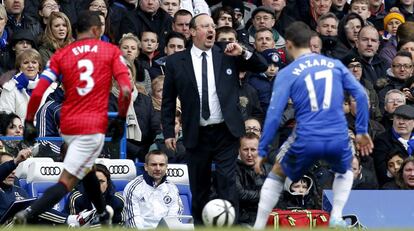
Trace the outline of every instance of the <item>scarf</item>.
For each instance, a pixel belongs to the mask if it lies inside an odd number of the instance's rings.
[[[392,129],[392,133],[393,137],[397,139],[404,147],[407,151],[409,156],[411,156],[412,152],[414,149],[414,134],[411,134],[411,136],[409,140],[406,140],[399,135],[394,129],[393,127]]]
[[[32,91],[36,86],[38,82],[39,78],[39,75],[35,75],[37,76],[32,80],[27,78],[23,72],[20,72],[13,77],[16,84],[17,89],[22,92],[23,88],[29,96],[31,95]]]
[[[137,141],[141,141],[142,137],[142,133],[139,126],[135,111],[133,104],[136,99],[138,95],[138,91],[134,85],[131,97],[131,101],[128,108],[127,114],[127,118],[126,122],[127,124],[127,128],[126,135],[127,139],[132,139]],[[116,97],[119,97],[119,89],[113,84],[111,91]]]
[[[153,96],[151,96],[152,100],[153,108],[158,111],[161,111],[161,99],[158,99]]]
[[[8,34],[7,30],[4,30],[2,36],[0,38],[0,50],[5,50],[8,44],[7,40],[8,38]]]

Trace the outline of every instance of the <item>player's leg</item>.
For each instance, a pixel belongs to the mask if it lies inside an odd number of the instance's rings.
[[[327,148],[333,150],[327,160],[329,161],[332,166],[332,169],[336,172],[332,188],[333,192],[333,205],[331,213],[330,224],[331,227],[345,227],[346,225],[342,218],[342,212],[351,191],[353,182],[353,174],[351,170],[352,152],[347,139],[342,141],[336,140],[328,143]]]
[[[270,213],[278,201],[284,185],[285,177],[283,170],[279,162],[276,161],[271,171],[268,175],[261,189],[260,197],[256,219],[253,229],[264,229],[265,227]]]

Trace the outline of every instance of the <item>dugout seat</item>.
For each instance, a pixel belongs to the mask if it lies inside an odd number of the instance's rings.
[[[51,186],[55,184],[58,180],[60,175],[63,171],[63,162],[38,162],[36,161],[29,165],[28,172],[31,173],[27,175],[27,189],[29,196],[35,197],[39,197]],[[59,211],[63,211],[65,207],[65,203],[67,202],[67,194],[60,202],[53,207],[55,209]]]
[[[136,177],[136,168],[135,164],[132,160],[126,159],[109,159],[99,158],[94,162],[97,163],[102,164],[106,166],[111,174],[111,179],[114,185],[117,192],[122,192],[127,184]]]
[[[189,185],[189,176],[188,169],[186,164],[168,164],[167,173],[166,171],[167,179],[168,181],[175,183],[173,184]]]
[[[190,188],[190,186],[185,184],[176,184],[177,188],[178,188],[180,197],[182,201],[184,209],[183,215],[191,215],[192,196]]]
[[[19,180],[19,183],[20,187],[26,190],[28,190],[27,186],[27,182],[28,170],[30,165],[35,162],[45,162],[43,163],[50,162],[54,162],[52,158],[46,157],[32,157],[34,158],[29,158],[18,165],[16,169],[16,176]]]

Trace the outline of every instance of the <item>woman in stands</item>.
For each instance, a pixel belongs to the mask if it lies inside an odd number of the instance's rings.
[[[41,56],[38,51],[32,48],[25,50],[17,56],[16,61],[16,67],[19,71],[15,76],[3,85],[3,89],[0,98],[0,111],[5,111],[9,113],[14,113],[21,118],[25,118],[26,116],[27,107],[32,90],[35,88],[39,79],[39,74],[43,67],[42,62]]]
[[[124,199],[121,193],[115,192],[115,188],[111,180],[111,176],[109,170],[104,165],[100,164],[95,164],[96,171],[96,175],[100,183],[101,191],[103,194],[107,204],[111,206],[114,210],[114,216],[111,223],[122,225],[124,220],[122,212],[124,207]],[[85,195],[83,184],[79,184],[77,190],[71,193],[68,206],[69,214],[77,214],[85,210],[90,210],[94,208],[89,198]]]
[[[39,48],[39,52],[41,55],[43,63],[48,63],[47,62],[55,51],[69,44],[74,41],[72,37],[72,30],[70,21],[68,17],[64,13],[60,12],[52,12],[49,17],[49,20],[46,26],[45,32],[43,36],[41,44]]]
[[[387,183],[383,186],[383,189],[394,189],[413,190],[414,188],[414,157],[410,156],[404,160],[395,178],[395,181]]]
[[[23,125],[21,119],[16,114],[12,113],[0,113],[0,136],[12,136],[10,137],[18,136],[22,136],[23,134]],[[22,142],[17,140],[2,140],[4,151],[9,153],[16,157],[17,156],[19,151],[23,149],[29,147]]]

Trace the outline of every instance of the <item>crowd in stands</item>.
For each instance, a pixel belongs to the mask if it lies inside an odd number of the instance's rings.
[[[354,175],[353,189],[414,189],[414,105],[414,0],[222,0],[3,0],[0,9],[0,136],[22,136],[24,120],[30,96],[51,56],[59,49],[73,42],[76,37],[77,15],[81,10],[100,11],[103,28],[101,40],[118,45],[125,57],[133,86],[132,101],[127,112],[127,159],[147,163],[145,154],[159,150],[166,154],[169,163],[186,163],[187,158],[182,136],[181,104],[178,98],[175,116],[175,134],[178,148],[171,150],[166,147],[161,120],[161,109],[167,57],[192,47],[190,23],[193,16],[200,14],[209,14],[215,22],[216,46],[222,46],[228,42],[239,42],[243,47],[265,58],[269,67],[263,73],[241,72],[239,78],[239,108],[245,121],[246,135],[240,138],[236,174],[240,210],[239,223],[252,225],[256,215],[261,186],[279,149],[295,126],[294,113],[291,103],[287,105],[278,133],[265,164],[257,162],[259,140],[277,73],[292,61],[285,49],[284,31],[287,26],[294,21],[304,21],[315,33],[310,42],[311,51],[341,60],[365,89],[369,98],[370,111],[369,132],[374,142],[374,150],[370,157],[360,157],[355,146],[352,164]],[[332,187],[333,174],[325,163],[318,161],[299,182],[288,182],[277,208],[320,208],[321,191]],[[36,126],[41,136],[59,136],[59,121],[64,89],[57,83],[50,86],[36,117]],[[51,157],[56,161],[62,161],[63,142],[41,140],[39,156]],[[346,95],[344,102],[344,110],[349,126],[350,145],[354,145],[356,104],[352,96]],[[21,151],[29,148],[24,142],[12,140],[0,140],[0,152],[9,153],[18,160],[11,169],[21,161]],[[78,214],[85,209],[91,210],[92,206],[80,207],[78,201],[86,199],[82,197],[82,188],[78,188],[69,213]],[[121,224],[125,222],[130,226],[147,227],[137,224],[146,222],[122,216],[119,211],[113,222]],[[102,157],[119,158],[119,146],[106,143]],[[113,83],[109,103],[109,111],[117,111],[118,86]],[[102,190],[114,204],[119,196],[110,187]],[[110,175],[102,167],[100,173],[110,185]],[[148,174],[141,177],[141,184],[152,180]],[[1,179],[7,181],[7,174]],[[149,186],[157,187],[159,182]]]

